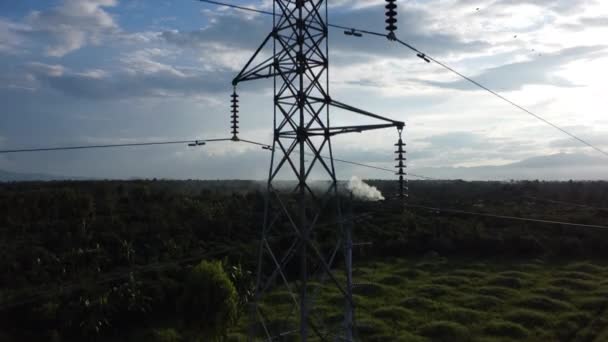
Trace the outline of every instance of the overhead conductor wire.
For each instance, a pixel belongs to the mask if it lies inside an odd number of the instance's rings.
[[[495,91],[456,70],[448,65],[424,53],[412,45],[394,36],[390,37],[386,34],[377,32],[350,27],[332,24],[326,26],[346,30],[352,32],[357,32],[387,38],[392,41],[395,41],[416,53],[418,57],[428,62],[433,62],[438,65],[491,94],[513,106],[529,115],[558,130],[572,138],[602,154],[608,157],[608,152],[600,148],[586,140],[555,124],[539,115],[507,98]],[[268,15],[277,15],[270,12],[246,7],[229,4],[217,1],[205,0],[198,0],[198,1],[221,6],[225,6],[241,10],[245,10]]]

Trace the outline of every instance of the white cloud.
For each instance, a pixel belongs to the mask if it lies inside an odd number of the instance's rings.
[[[117,6],[117,0],[64,0],[57,6],[45,11],[33,11],[24,19],[24,24],[28,25],[28,29],[18,32],[34,39],[44,42],[47,56],[60,57],[79,49],[89,44],[98,44],[103,40],[105,35],[118,32],[120,28],[112,16],[103,8]]]
[[[2,19],[0,19],[0,53],[11,54],[16,54],[20,52],[23,48],[23,39],[16,31],[24,28],[24,26]]]
[[[26,64],[20,76],[4,73],[0,78],[7,100],[19,89],[32,89],[28,104],[32,106],[40,100],[39,108],[31,112],[48,112],[56,102],[69,103],[73,113],[118,102],[124,106],[125,117],[137,111],[136,105],[147,106],[142,112],[153,116],[162,113],[189,113],[188,120],[177,118],[166,126],[177,124],[181,132],[194,122],[199,124],[201,135],[224,135],[227,122],[230,81],[270,30],[271,19],[263,15],[205,6],[202,29],[197,20],[164,20],[179,12],[164,11],[132,32],[124,32],[108,9],[118,2],[107,0],[57,0],[58,5],[48,10],[30,13],[20,24],[0,19],[0,54],[28,49],[34,53],[23,60],[44,62]],[[599,144],[606,143],[602,135],[608,127],[608,122],[601,123],[606,80],[600,71],[606,68],[608,57],[588,58],[593,51],[584,49],[566,59],[557,58],[565,51],[604,44],[608,28],[604,27],[606,11],[586,0],[488,0],[473,6],[469,0],[399,0],[399,35],[407,41],[468,75],[477,75],[488,86],[505,92],[505,96]],[[550,127],[485,93],[464,91],[453,83],[459,79],[436,65],[425,63],[409,50],[376,37],[349,38],[333,28],[330,32],[331,52],[330,56],[331,94],[336,99],[407,123],[406,138],[411,166],[475,167],[508,163],[539,155],[563,152],[581,153],[590,151]],[[335,141],[336,156],[392,168],[392,146],[397,138],[393,130],[338,137]],[[241,86],[242,134],[256,140],[271,141],[272,96],[260,91],[263,82]],[[330,0],[331,22],[384,32],[384,0]],[[41,55],[34,46],[51,56],[62,56],[94,44],[108,44],[108,53],[94,57],[75,67],[68,58],[60,61]],[[230,148],[241,149],[235,145],[208,147],[211,155],[230,158]],[[332,124],[353,123],[353,119],[332,110]],[[111,10],[125,19],[122,6]],[[135,124],[125,124],[125,131],[141,124],[141,119]],[[270,8],[271,0],[265,0],[259,8]],[[154,130],[152,121],[140,130]],[[370,176],[391,177],[383,173],[364,174]],[[142,4],[140,18],[149,14]],[[163,22],[163,32],[153,32]],[[255,96],[244,93],[254,88]],[[56,100],[44,102],[44,95]],[[149,134],[163,136],[162,130]],[[207,97],[198,103],[197,97]]]

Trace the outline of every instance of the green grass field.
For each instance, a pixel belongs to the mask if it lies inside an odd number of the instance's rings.
[[[367,341],[608,341],[608,266],[601,263],[580,262],[508,261],[468,262],[464,260],[452,260],[438,257],[414,260],[396,259],[366,263],[358,262],[354,274],[355,283],[356,323],[359,340]],[[311,291],[319,290],[314,311],[319,330],[337,331],[342,321],[343,300],[339,292],[327,282],[325,285],[311,284]],[[278,289],[266,297],[262,306],[270,325],[278,328],[297,325],[297,314],[289,315],[292,300],[287,291]],[[245,336],[241,333],[232,333],[231,340],[239,341]]]

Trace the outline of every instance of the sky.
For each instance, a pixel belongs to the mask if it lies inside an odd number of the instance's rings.
[[[273,23],[268,16],[218,7],[193,0],[0,0],[0,149],[229,137],[231,81],[269,32]],[[341,30],[330,30],[330,94],[334,99],[405,122],[409,172],[430,177],[474,179],[607,179],[608,158],[551,127],[467,83],[433,63],[426,63],[410,51],[381,37],[364,36],[360,38],[344,35]],[[420,0],[398,0],[398,37],[596,146],[608,150],[606,99],[608,56],[608,2],[599,0]],[[254,146],[226,142],[197,147],[173,146],[0,155],[0,169],[15,172],[52,174],[71,177],[126,178],[265,179],[271,153]],[[239,85],[242,138],[271,143],[272,137],[272,92],[268,80]],[[333,141],[335,157],[392,168],[397,131],[387,130],[340,136]],[[329,0],[330,23],[384,32],[384,0]],[[338,178],[394,178],[390,173],[337,163]],[[226,0],[230,3],[271,10],[272,0]],[[332,121],[336,124],[357,122],[343,115]]]

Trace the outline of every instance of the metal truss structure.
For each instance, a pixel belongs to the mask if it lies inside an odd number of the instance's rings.
[[[329,94],[327,0],[275,0],[273,7],[273,28],[233,82],[235,90],[232,96],[232,140],[238,140],[238,96],[235,88],[242,82],[274,78],[274,132],[262,234],[259,251],[254,303],[251,308],[252,322],[250,340],[280,340],[299,334],[299,341],[306,341],[310,338],[324,340],[336,338],[352,342],[354,321],[350,256],[352,246],[350,226],[343,221],[331,140],[335,135],[394,127],[402,131],[404,123],[365,111],[334,100]],[[325,330],[324,324],[315,317],[314,301],[320,287],[313,287],[311,282],[330,281],[344,297],[345,309],[343,332]],[[266,295],[279,285],[285,287],[290,294],[293,307],[291,317],[285,317],[279,322],[270,322],[262,304]],[[331,126],[330,121],[330,107],[381,122],[372,124],[348,126]],[[344,252],[346,277],[338,277],[331,271],[340,249]],[[325,229],[322,238],[319,229],[321,220],[331,223],[336,229]],[[287,233],[291,234],[289,239],[277,245],[274,238]],[[296,182],[287,188],[280,180],[295,178]],[[294,272],[299,274],[299,280],[289,279]],[[322,155],[330,156],[327,160]]]

